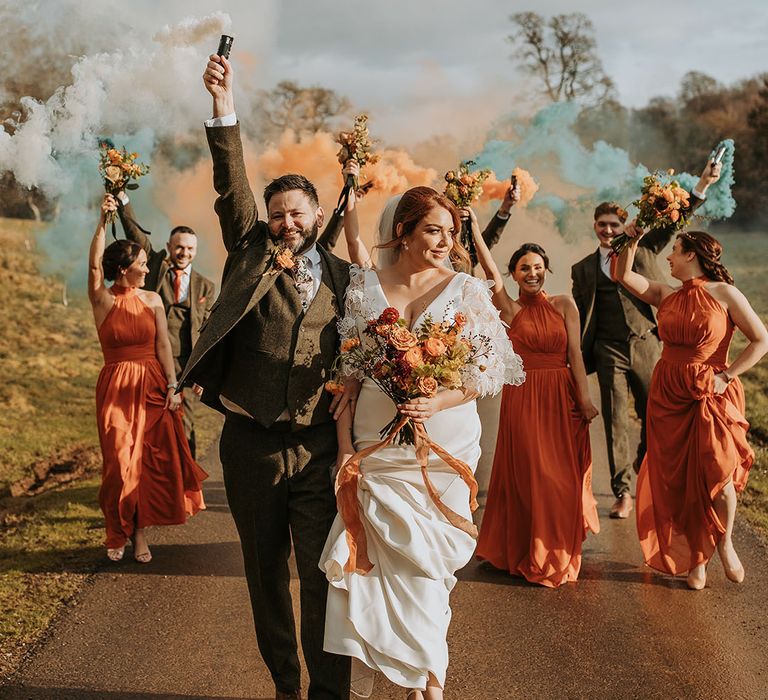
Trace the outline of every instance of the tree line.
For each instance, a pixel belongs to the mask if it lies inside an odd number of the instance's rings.
[[[548,18],[532,11],[510,15],[512,30],[507,38],[514,48],[511,57],[518,69],[528,74],[546,102],[574,101],[583,106],[575,129],[586,147],[601,139],[628,152],[632,161],[655,168],[695,171],[700,165],[702,154],[723,138],[733,138],[736,143],[734,196],[738,205],[732,223],[746,228],[768,223],[768,189],[764,185],[768,168],[768,72],[725,85],[703,73],[693,70],[684,76],[674,97],[655,96],[642,108],[627,108],[619,102],[613,80],[605,71],[599,55],[593,24],[584,13],[559,14]],[[273,90],[259,91],[250,102],[246,130],[248,137],[259,143],[274,142],[286,128],[309,133],[335,129],[352,115],[350,99],[322,86],[303,86],[293,81],[281,81]],[[47,219],[55,216],[56,205],[37,191],[20,188],[10,172],[0,173],[0,216]],[[20,98],[26,94],[44,101],[63,80],[68,67],[62,62],[51,61],[46,67],[44,80],[12,80],[0,97],[0,119],[20,116]],[[204,155],[204,143],[190,135],[159,145],[159,152],[180,170]],[[5,120],[5,128],[12,132],[12,124]]]

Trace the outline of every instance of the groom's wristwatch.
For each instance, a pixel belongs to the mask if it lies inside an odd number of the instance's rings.
[[[172,383],[168,383],[167,385],[167,389],[169,390],[173,389],[174,390],[178,388],[178,382],[174,382]]]

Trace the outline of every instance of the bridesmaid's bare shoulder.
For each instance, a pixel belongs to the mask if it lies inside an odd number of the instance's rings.
[[[578,312],[578,308],[573,297],[567,294],[561,294],[549,297],[550,302],[559,313],[564,316],[569,312]]]
[[[748,303],[746,298],[740,290],[732,284],[721,281],[708,281],[705,286],[708,293],[714,298],[728,308],[738,304]]]
[[[138,297],[148,306],[154,309],[161,308],[164,310],[163,302],[160,296],[157,292],[146,290],[138,290]]]

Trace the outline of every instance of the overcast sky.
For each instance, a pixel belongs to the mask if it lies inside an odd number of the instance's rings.
[[[470,2],[391,0],[381,3],[357,3],[344,0],[329,0],[313,3],[300,0],[284,0],[277,13],[272,68],[277,75],[324,82],[340,89],[346,88],[355,100],[384,100],[408,94],[423,65],[435,65],[447,74],[458,92],[475,90],[486,84],[498,82],[500,89],[514,84],[515,62],[509,59],[513,48],[505,40],[511,30],[510,13],[532,10],[544,15],[576,11],[586,12],[594,24],[599,54],[609,75],[616,81],[622,103],[639,106],[656,94],[675,94],[681,75],[694,68],[727,83],[768,69],[768,4],[765,0],[693,1],[646,0],[632,3],[615,0],[590,0],[579,3],[563,0],[512,1],[508,0],[477,0]]]
[[[509,14],[532,9],[544,15],[576,11],[586,12],[594,24],[598,50],[607,73],[615,80],[621,102],[629,106],[643,106],[651,96],[676,94],[681,77],[689,70],[701,70],[726,84],[768,70],[768,5],[765,0],[693,1],[646,0],[632,4],[615,0],[590,0],[578,4],[564,0],[539,0],[525,3],[514,0],[478,0],[466,2],[427,0],[388,0],[384,2],[357,2],[346,0],[223,1],[215,5],[199,0],[174,0],[160,4],[150,0],[134,0],[130,7],[146,5],[153,22],[175,22],[187,14],[205,14],[219,8],[232,16],[235,46],[257,55],[254,82],[267,87],[284,78],[331,87],[350,97],[357,107],[376,111],[380,129],[386,123],[390,137],[401,138],[407,134],[409,113],[423,127],[424,120],[450,121],[452,104],[458,111],[473,103],[490,116],[529,104],[536,83],[519,71],[506,38],[512,29]]]

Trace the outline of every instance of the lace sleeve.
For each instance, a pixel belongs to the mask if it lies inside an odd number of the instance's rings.
[[[374,315],[369,308],[365,287],[366,275],[366,269],[353,264],[350,268],[350,281],[345,294],[344,307],[344,316],[339,321],[337,327],[341,341],[354,338],[363,341],[362,333],[368,319]],[[365,379],[362,372],[341,364],[340,373],[342,377],[350,377],[361,380]]]
[[[478,364],[467,366],[462,370],[464,386],[482,396],[493,395],[501,391],[504,384],[520,385],[526,380],[521,357],[515,353],[512,344],[507,335],[505,325],[501,320],[499,312],[492,304],[489,283],[470,277],[464,283],[462,299],[459,310],[467,317],[467,324],[464,331],[465,337],[479,347],[485,347],[485,358]]]

